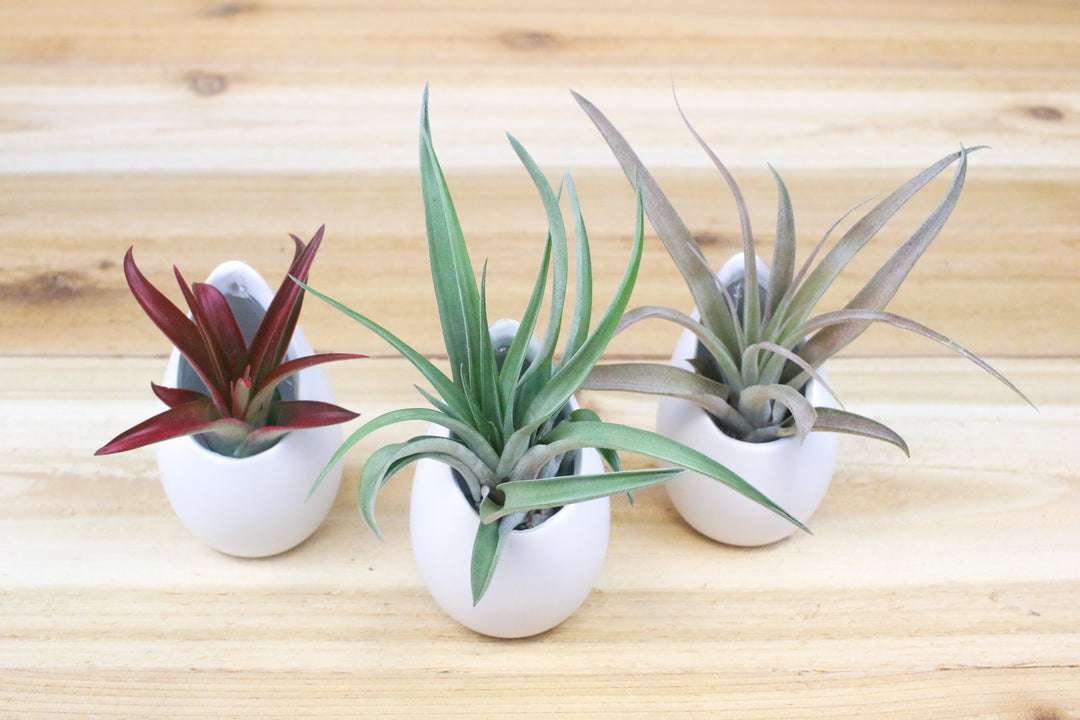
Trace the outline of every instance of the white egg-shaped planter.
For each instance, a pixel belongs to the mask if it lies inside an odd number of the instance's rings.
[[[765,443],[750,443],[737,440],[724,433],[701,407],[685,400],[661,397],[657,413],[657,431],[705,454],[724,464],[795,517],[805,524],[818,508],[826,493],[834,471],[838,443],[835,433],[811,432],[802,443],[794,436]],[[696,530],[717,541],[738,546],[759,546],[774,543],[791,535],[797,529],[793,524],[725,486],[697,473],[687,472],[668,482],[665,488],[676,510]],[[690,370],[689,359],[696,357],[698,339],[688,330],[682,333],[672,356],[671,364]],[[806,389],[807,398],[816,407],[835,407],[834,398],[818,383],[811,380]],[[728,261],[716,275],[726,287],[741,275],[744,266],[741,253]],[[757,267],[759,284],[767,284],[769,269],[758,258]]]
[[[480,518],[458,485],[449,466],[429,458],[416,463],[410,506],[410,534],[417,567],[432,597],[449,616],[474,631],[494,637],[513,638],[536,635],[555,627],[571,615],[587,598],[601,570],[606,553],[610,527],[610,503],[607,497],[565,506],[534,528],[510,531],[488,589],[475,607],[472,601],[470,568],[473,546]],[[603,472],[602,460],[596,449],[579,450],[575,470],[578,475]],[[517,323],[502,320],[491,328],[493,340],[513,336]],[[447,437],[447,429],[433,425],[428,433]]]
[[[217,551],[240,557],[265,557],[275,555],[297,546],[315,532],[331,508],[339,487],[342,470],[340,462],[325,478],[313,495],[308,497],[315,480],[342,440],[341,427],[336,425],[290,431],[272,447],[254,456],[236,459],[212,452],[192,435],[157,443],[157,459],[163,488],[175,513],[192,534]],[[243,262],[231,261],[218,266],[206,281],[224,294],[246,336],[253,332],[273,299],[273,291],[259,274]],[[330,387],[321,366],[302,370],[279,387],[287,397],[334,403]],[[164,379],[165,386],[198,389],[202,385],[185,359],[174,349],[169,359]],[[286,357],[292,359],[314,354],[299,328],[295,329]]]

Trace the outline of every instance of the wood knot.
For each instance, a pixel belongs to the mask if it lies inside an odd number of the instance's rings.
[[[1060,121],[1064,119],[1065,115],[1063,111],[1057,108],[1050,106],[1031,106],[1027,111],[1029,116],[1035,119],[1040,120],[1054,122]]]
[[[510,31],[499,34],[499,39],[502,44],[515,51],[531,51],[552,49],[561,44],[559,38],[554,34],[542,31]]]
[[[228,86],[227,78],[221,74],[200,71],[192,73],[188,76],[188,80],[189,86],[193,92],[201,96],[211,96],[219,94],[225,91]]]
[[[258,7],[253,3],[228,2],[215,5],[206,10],[206,15],[210,17],[229,17],[254,12]]]
[[[721,241],[721,237],[717,233],[711,232],[703,232],[694,234],[694,238],[698,243],[700,245],[713,245],[717,244]]]
[[[0,299],[16,302],[39,304],[47,304],[66,301],[78,297],[81,293],[84,283],[83,279],[79,274],[61,271],[50,271],[41,273],[22,281],[0,284]]]

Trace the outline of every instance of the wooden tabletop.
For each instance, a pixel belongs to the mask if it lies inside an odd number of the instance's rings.
[[[1080,719],[1080,17],[1075,2],[731,2],[603,3],[278,2],[0,1],[0,684],[0,717],[418,717],[991,718]],[[614,500],[611,547],[596,589],[568,622],[537,638],[505,642],[477,636],[443,615],[424,589],[412,559],[407,529],[408,472],[393,480],[378,500],[383,543],[366,530],[354,505],[358,473],[368,453],[417,429],[390,429],[350,454],[339,498],[324,526],[298,549],[268,560],[237,560],[204,547],[174,517],[159,483],[152,449],[94,459],[93,449],[155,409],[148,381],[160,379],[169,347],[131,299],[118,264],[129,245],[152,281],[169,288],[174,263],[195,281],[226,259],[244,259],[273,279],[284,273],[292,250],[286,234],[328,229],[311,283],[381,321],[439,363],[443,358],[428,271],[416,154],[420,97],[430,81],[432,131],[476,263],[488,258],[491,316],[516,316],[524,306],[544,241],[544,212],[504,133],[522,140],[552,179],[574,173],[594,249],[597,304],[606,304],[628,257],[635,199],[603,142],[569,94],[572,87],[600,106],[636,146],[717,265],[740,247],[732,200],[679,120],[670,91],[742,183],[764,255],[771,252],[777,211],[769,162],[788,180],[803,256],[850,207],[889,190],[961,144],[992,146],[973,155],[960,206],[890,308],[938,329],[986,357],[1033,398],[1036,412],[972,365],[913,335],[876,328],[830,365],[830,377],[846,407],[887,422],[909,441],[911,459],[880,443],[842,437],[836,478],[808,534],[753,551],[716,545],[681,522],[661,488]],[[316,349],[367,353],[371,359],[329,368],[339,402],[367,417],[418,402],[416,373],[381,341],[314,300],[300,322]],[[851,266],[825,304],[841,307],[939,199],[945,183],[934,183]],[[634,303],[691,308],[688,291],[651,233]],[[668,356],[678,331],[658,323],[617,337],[610,357],[659,360]],[[586,392],[581,401],[611,420],[650,427],[656,403],[647,398]]]

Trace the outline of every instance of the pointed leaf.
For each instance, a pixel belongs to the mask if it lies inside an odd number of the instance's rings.
[[[194,401],[167,410],[146,420],[123,432],[97,451],[94,455],[103,455],[121,452],[178,437],[212,431],[240,439],[252,428],[239,420],[232,418],[222,418],[220,411],[212,403],[205,401]]]
[[[581,389],[645,393],[682,399],[695,403],[719,419],[739,437],[755,429],[726,401],[731,393],[729,387],[690,371],[666,364],[652,363],[614,363],[595,367],[583,384]]]
[[[963,186],[967,167],[967,152],[962,150],[959,163],[953,180],[943,200],[917,231],[911,237],[878,271],[873,277],[847,305],[847,309],[883,310],[898,290],[912,268],[941,230],[956,204]],[[823,329],[807,342],[803,352],[807,358],[825,358],[834,354],[854,340],[870,325],[871,320],[860,323],[852,322],[833,325]]]
[[[321,226],[294,262],[267,309],[249,345],[247,365],[252,366],[254,378],[260,379],[283,361],[292,337],[303,300],[303,287],[289,279],[294,278],[305,283],[324,233],[325,226]]]
[[[270,399],[278,385],[285,380],[305,369],[330,362],[352,359],[365,359],[366,355],[346,353],[324,353],[305,356],[284,362],[273,369],[263,378],[259,387],[255,389],[255,393],[250,402],[256,406]]]
[[[881,423],[866,417],[845,411],[830,408],[818,407],[813,431],[828,431],[863,436],[885,441],[894,445],[910,456],[910,452],[906,443],[896,432]]]
[[[856,322],[884,322],[899,328],[915,332],[939,343],[968,359],[993,376],[1033,407],[1034,403],[1009,380],[979,357],[945,336],[915,321],[891,312],[849,309],[820,314],[801,326],[807,331],[805,334],[837,324]],[[814,360],[804,352],[804,356],[810,363]]]
[[[506,540],[520,520],[519,516],[512,516],[493,523],[479,523],[474,541],[471,559],[471,588],[473,605],[477,605],[489,586]]]
[[[462,390],[434,365],[422,355],[380,325],[339,302],[297,280],[298,284],[306,291],[368,328],[389,344],[409,361],[433,385],[435,389],[460,418],[472,417],[469,403]]]
[[[575,294],[574,305],[570,328],[568,332],[563,358],[572,357],[586,340],[591,324],[592,298],[592,278],[591,257],[588,239],[575,186],[568,174],[565,180],[575,231]]]
[[[786,186],[777,171],[770,165],[769,167],[776,181],[779,196],[776,240],[770,274],[768,293],[768,301],[765,316],[768,320],[774,315],[782,299],[787,293],[793,278],[797,246],[792,203]]]
[[[168,388],[151,382],[152,391],[164,404],[171,408],[174,408],[187,403],[194,402],[203,402],[213,404],[208,396],[200,392],[179,388]]]
[[[625,471],[584,475],[556,476],[545,478],[504,482],[498,486],[505,497],[501,507],[494,505],[482,506],[481,516],[482,522],[491,522],[509,513],[562,506],[609,496],[622,492],[630,492],[663,483],[685,472],[683,468],[664,468]]]
[[[684,278],[702,317],[709,318],[729,317],[729,312],[715,275],[696,240],[648,170],[626,140],[608,119],[590,102],[572,90],[572,95],[596,126],[623,169],[632,186],[639,189],[652,225]],[[725,323],[713,330],[731,351],[738,347],[733,328]]]
[[[575,422],[560,424],[542,438],[543,445],[535,446],[519,464],[522,474],[516,470],[511,480],[526,479],[533,466],[540,467],[547,459],[563,452],[584,447],[604,447],[636,453],[694,471],[718,481],[807,531],[804,525],[735,473],[715,460],[674,440],[651,432],[613,423]]]
[[[755,342],[758,338],[762,318],[759,294],[752,290],[758,288],[756,265],[756,254],[748,209],[744,198],[733,176],[692,125],[682,109],[676,95],[675,100],[678,111],[688,129],[721,174],[734,198],[740,221],[743,245],[745,282],[746,289],[742,328],[748,342]],[[711,316],[701,312],[702,323],[723,339],[728,330],[723,321],[726,315]]]
[[[187,360],[211,393],[212,399],[223,408],[228,407],[221,389],[216,386],[212,370],[213,363],[194,322],[146,279],[138,269],[133,258],[133,249],[129,248],[124,259],[124,270],[126,279],[134,297],[151,320]]]

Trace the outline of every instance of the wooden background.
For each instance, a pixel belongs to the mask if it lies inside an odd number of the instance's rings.
[[[713,718],[1080,718],[1080,328],[1080,7],[1074,2],[703,1],[574,3],[267,1],[0,1],[0,646],[0,715],[17,717],[694,716]],[[763,253],[771,252],[776,197],[767,162],[789,181],[803,255],[849,207],[890,189],[961,144],[993,146],[972,156],[965,193],[949,224],[891,307],[950,335],[1000,367],[1040,405],[1036,413],[971,366],[916,336],[875,329],[832,365],[831,378],[848,407],[892,424],[912,445],[911,460],[882,445],[844,437],[836,480],[808,535],[752,551],[714,545],[679,521],[662,490],[639,493],[635,508],[616,498],[609,558],[593,595],[565,625],[532,640],[497,642],[467,632],[441,613],[421,585],[408,548],[406,476],[381,495],[382,544],[363,527],[353,502],[362,459],[392,430],[351,454],[339,500],[323,528],[299,549],[266,561],[238,561],[201,547],[174,518],[157,481],[152,450],[94,459],[93,449],[154,410],[147,382],[160,376],[168,346],[130,298],[118,264],[129,245],[150,278],[168,288],[174,262],[194,281],[235,256],[278,278],[291,255],[287,234],[328,230],[311,282],[379,320],[432,357],[440,357],[419,198],[417,130],[421,91],[430,82],[433,133],[476,263],[488,258],[492,317],[521,312],[545,234],[542,208],[503,133],[520,138],[554,180],[573,172],[593,239],[598,304],[606,303],[628,256],[634,198],[599,136],[568,94],[571,87],[596,102],[634,143],[717,264],[738,248],[737,219],[728,194],[678,119],[671,92],[744,186]],[[330,370],[340,401],[367,417],[416,402],[416,375],[372,335],[311,300],[301,324],[318,349],[364,352],[373,358]],[[841,306],[941,196],[937,182],[868,247],[825,304]],[[652,235],[634,302],[690,308],[689,293]],[[677,331],[658,323],[628,332],[611,347],[616,357],[666,358]],[[587,395],[582,400],[613,420],[649,426],[654,406],[647,398]]]

